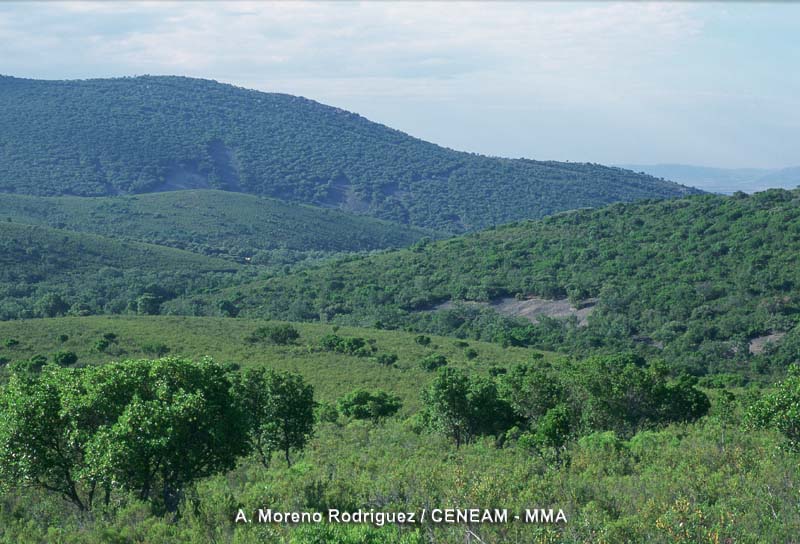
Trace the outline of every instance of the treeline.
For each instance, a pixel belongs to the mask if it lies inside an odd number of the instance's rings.
[[[340,208],[408,224],[452,232],[460,232],[580,207],[646,198],[667,198],[695,192],[682,186],[623,169],[584,164],[502,159],[452,151],[414,138],[345,111],[294,96],[253,91],[209,81],[177,77],[147,77],[75,81],[39,81],[0,76],[0,146],[5,150],[0,161],[0,191],[22,194],[100,196],[180,188],[224,189]]]
[[[732,372],[753,375],[783,371],[798,353],[784,353],[780,359],[767,359],[750,345],[753,340],[794,330],[800,309],[800,211],[798,191],[772,190],[750,196],[739,194],[729,197],[706,195],[680,200],[615,205],[601,209],[570,212],[538,221],[507,226],[440,242],[419,242],[409,249],[365,258],[351,258],[223,293],[246,315],[411,329],[582,354],[631,350],[669,360],[672,367],[698,375]],[[457,303],[461,301],[491,302],[508,296],[522,300],[532,296],[554,299],[568,298],[574,306],[593,305],[586,327],[574,319],[539,318],[537,323],[503,317],[487,307]],[[451,309],[435,310],[437,303],[456,301]]]

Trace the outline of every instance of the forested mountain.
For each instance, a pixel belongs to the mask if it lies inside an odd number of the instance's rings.
[[[537,221],[510,225],[436,243],[421,242],[409,249],[366,258],[352,258],[219,295],[249,315],[411,328],[577,352],[636,349],[662,357],[695,373],[735,371],[767,372],[769,364],[754,355],[770,353],[769,341],[785,344],[797,348],[800,301],[800,191],[773,190],[749,196],[740,193],[732,197],[705,195],[687,199],[614,205],[601,209],[569,212]],[[498,302],[506,297],[523,304],[533,296],[553,300],[568,298],[575,308],[584,307],[589,315],[583,324],[577,317],[561,320],[541,315],[535,322],[502,319],[488,307],[459,301]],[[785,353],[776,364],[785,366],[794,356]]]
[[[419,239],[433,233],[367,217],[243,194],[213,190],[193,190],[125,196],[92,198],[72,197],[41,197],[0,193],[0,219],[127,239],[162,245],[209,255],[218,255],[258,263],[269,260],[269,251],[286,249],[296,252],[321,252],[360,251],[407,246]]]
[[[590,164],[503,159],[453,151],[416,139],[351,113],[294,96],[253,91],[211,81],[174,77],[149,77],[72,81],[41,81],[0,76],[0,192],[41,195],[100,196],[191,188],[213,188],[275,197],[347,210],[418,226],[460,232],[516,220],[541,217],[558,211],[645,198],[668,198],[695,192],[688,188],[629,171]]]
[[[196,292],[252,279],[255,270],[227,261],[175,249],[44,227],[0,221],[0,320],[24,317],[44,317],[128,312],[144,314],[158,314],[160,303],[186,292]]]

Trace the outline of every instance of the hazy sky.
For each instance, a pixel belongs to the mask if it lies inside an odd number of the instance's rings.
[[[494,155],[608,163],[685,163],[733,167],[779,167],[800,164],[800,3],[645,3],[633,2],[399,3],[201,2],[159,3],[0,2],[0,73],[22,77],[57,79],[152,74],[176,74],[209,78],[262,90],[296,94],[360,113],[370,119],[448,147]]]

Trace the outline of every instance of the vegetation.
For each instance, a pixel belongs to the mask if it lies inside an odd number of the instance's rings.
[[[163,302],[181,295],[239,283],[255,277],[255,270],[229,262],[184,251],[141,243],[116,240],[100,236],[0,221],[0,320],[31,317],[48,317],[110,313],[158,314]]]
[[[106,198],[56,197],[40,197],[0,193],[0,221],[4,220],[155,244],[255,264],[281,264],[302,255],[324,252],[362,251],[407,246],[432,233],[366,217],[238,193],[210,190],[187,190]]]
[[[800,191],[773,190],[749,196],[739,194],[729,197],[706,195],[680,200],[614,205],[603,209],[576,211],[541,220],[491,229],[481,233],[362,258],[350,258],[236,289],[242,315],[309,320],[410,329],[585,355],[631,351],[669,361],[671,370],[699,375],[731,373],[752,379],[781,372],[800,355],[798,320],[800,309],[800,205]],[[530,297],[569,300],[572,305],[592,308],[585,324],[575,318],[538,317],[535,322],[498,315],[490,305],[505,298],[524,301]],[[437,309],[438,303],[457,302],[446,309]],[[773,338],[761,350],[755,342]],[[231,296],[228,290],[217,296]]]
[[[73,81],[39,81],[0,76],[3,106],[0,110],[0,192],[42,195],[102,196],[190,188],[223,189],[333,207],[418,226],[458,232],[521,219],[539,217],[563,210],[642,198],[682,196],[695,190],[622,169],[590,164],[501,159],[451,151],[371,122],[355,114],[298,97],[253,91],[205,80],[148,76],[133,78]]]
[[[796,364],[789,367],[789,377],[776,385],[775,390],[751,406],[747,415],[748,422],[751,427],[762,428],[774,428],[785,436],[789,448],[794,451],[800,451],[800,367]]]
[[[0,541],[140,542],[171,541],[261,542],[265,539],[294,542],[464,542],[467,529],[486,542],[779,542],[791,542],[800,527],[800,513],[794,500],[800,467],[780,428],[760,423],[744,428],[761,405],[780,413],[793,391],[792,376],[776,387],[700,391],[691,379],[668,378],[663,368],[628,355],[572,359],[525,349],[471,341],[479,356],[469,360],[462,341],[428,334],[428,346],[419,345],[413,332],[340,328],[335,335],[375,340],[378,351],[398,354],[397,367],[378,365],[370,358],[318,350],[320,339],[330,333],[331,325],[292,323],[300,335],[297,346],[244,341],[259,323],[243,319],[135,316],[43,319],[0,323],[0,338],[17,340],[2,351],[15,360],[72,349],[86,368],[44,366],[39,373],[9,372],[1,392],[3,410],[33,409],[47,399],[63,398],[62,410],[44,410],[52,418],[0,418],[0,437],[23,422],[30,426],[72,421],[75,429],[91,429],[94,420],[75,417],[81,413],[108,413],[118,423],[104,431],[79,434],[96,440],[113,429],[113,443],[96,449],[110,471],[126,446],[165,448],[171,441],[132,442],[121,414],[140,406],[136,421],[153,421],[147,428],[156,438],[160,413],[179,426],[203,409],[227,411],[247,429],[246,449],[251,449],[255,422],[274,424],[278,411],[264,411],[265,417],[242,417],[257,412],[245,406],[276,406],[251,395],[277,390],[255,385],[259,379],[280,381],[293,368],[314,387],[315,402],[341,405],[342,418],[320,420],[302,447],[292,449],[292,468],[278,462],[265,467],[258,452],[236,457],[235,466],[184,482],[178,512],[170,513],[160,492],[142,500],[136,471],[116,476],[107,506],[100,477],[91,516],[55,492],[21,485],[22,479],[3,475],[6,492],[0,493]],[[275,510],[356,510],[407,511],[433,507],[504,507],[514,513],[538,506],[562,508],[569,521],[557,524],[393,525],[236,524],[231,521],[240,507],[248,514],[266,504]],[[109,363],[113,355],[91,349],[91,339],[109,340],[107,351],[125,351],[124,358],[137,357],[142,344],[165,343],[179,359]],[[432,375],[415,363],[435,349],[448,357],[449,366]],[[204,352],[241,365],[215,364],[198,356]],[[200,418],[201,430],[217,428],[219,418]],[[194,404],[199,387],[205,399],[221,398],[226,402]],[[75,480],[82,501],[90,480]],[[163,389],[146,386],[152,380],[168,376]],[[223,432],[241,434],[241,428],[228,424]],[[22,386],[42,393],[18,395]],[[309,420],[307,395],[300,411]],[[202,431],[192,438],[204,444]],[[192,454],[174,460],[192,462]],[[125,467],[148,466],[138,461]]]
[[[313,424],[313,390],[296,375],[271,375],[268,380],[254,371],[242,377],[239,387],[235,387],[225,368],[208,360],[197,362],[174,359],[134,360],[77,369],[46,367],[38,374],[14,372],[0,392],[0,479],[5,485],[30,486],[61,495],[81,511],[91,510],[99,493],[107,508],[114,492],[127,491],[158,509],[176,512],[187,487],[199,479],[234,468],[236,459],[248,453],[248,435],[268,435],[267,440],[287,450],[304,446]],[[269,405],[267,420],[247,417],[241,408],[261,408],[262,402]],[[301,432],[294,432],[297,420],[303,420]],[[263,425],[275,427],[265,431]]]
[[[357,389],[337,401],[337,407],[339,412],[346,417],[350,417],[354,419],[369,420],[377,422],[396,414],[401,407],[402,403],[399,397],[388,393],[382,390],[372,392],[362,389]]]

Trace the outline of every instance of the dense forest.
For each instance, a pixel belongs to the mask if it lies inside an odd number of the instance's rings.
[[[800,191],[773,190],[749,196],[740,193],[731,197],[706,195],[677,200],[613,205],[602,209],[575,211],[537,221],[505,226],[466,236],[437,242],[420,241],[409,249],[363,258],[350,258],[211,296],[233,303],[243,315],[323,321],[392,328],[404,328],[579,353],[633,350],[670,360],[670,364],[698,375],[734,372],[741,375],[781,372],[791,357],[787,354],[776,357],[773,369],[761,355],[781,350],[774,345],[797,346],[800,278]],[[499,316],[490,303],[509,298],[524,301],[532,297],[568,300],[572,306],[592,308],[587,319],[539,317],[536,323]]]
[[[210,190],[172,192],[102,198],[60,197],[38,197],[0,193],[0,221],[5,220],[156,244],[208,255],[258,263],[268,262],[274,251],[301,252],[349,252],[408,246],[425,236],[436,236],[431,232],[405,227],[398,224],[321,208],[294,204],[244,194]]]
[[[340,208],[412,225],[459,233],[515,220],[535,218],[563,210],[645,198],[677,197],[697,191],[631,171],[592,164],[504,159],[457,152],[427,143],[340,109],[295,96],[253,91],[209,81],[177,77],[149,77],[71,81],[40,81],[0,76],[0,192],[41,195],[101,196],[194,188],[212,188],[276,197],[287,200]]]

